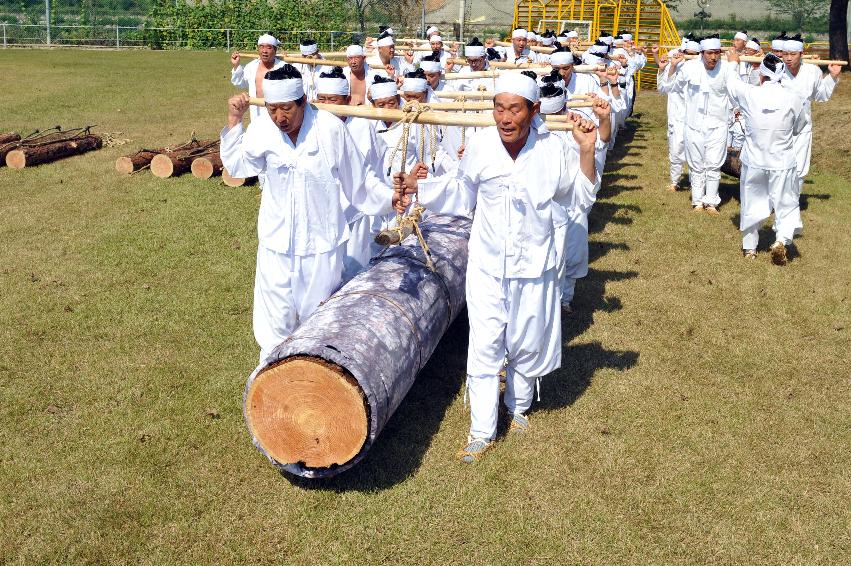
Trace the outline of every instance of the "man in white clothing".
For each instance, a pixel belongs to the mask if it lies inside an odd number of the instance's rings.
[[[832,95],[834,88],[838,84],[841,69],[839,65],[828,65],[828,74],[824,76],[818,65],[802,62],[803,42],[799,34],[794,37],[784,40],[782,57],[785,67],[785,73],[781,81],[782,86],[794,92],[801,100],[804,107],[805,125],[802,131],[796,136],[794,141],[797,169],[797,189],[799,198],[803,188],[804,181],[809,171],[813,136],[811,102],[826,102]],[[804,227],[801,222],[795,231],[799,231]]]
[[[528,32],[522,28],[517,28],[512,33],[512,48],[508,50],[506,61],[510,63],[520,64],[527,63],[536,63],[538,60],[537,54],[529,49],[527,36]]]
[[[377,74],[392,78],[400,84],[405,73],[413,70],[413,65],[401,58],[395,55],[395,40],[392,34],[385,31],[377,38],[375,43],[377,48],[377,56],[367,59],[368,66]]]
[[[232,69],[231,82],[236,87],[248,90],[249,96],[254,97],[263,97],[262,84],[263,78],[266,72],[279,68],[285,63],[276,56],[279,41],[270,34],[264,34],[259,37],[257,42],[259,58],[254,59],[244,66],[240,65],[241,57],[238,51],[232,53],[231,58]],[[267,118],[268,114],[262,107],[250,107],[250,117],[252,121],[257,118]]]
[[[685,162],[685,144],[684,133],[685,123],[684,119],[685,109],[685,101],[683,91],[669,91],[667,95],[667,131],[669,154],[669,176],[670,183],[667,189],[670,193],[679,190],[679,183],[682,176]],[[658,46],[652,49],[658,66],[657,84],[664,82],[664,76],[668,71],[668,65],[674,64],[670,58],[680,52],[681,48],[675,49],[660,57]],[[683,40],[684,46],[687,40]]]
[[[758,230],[763,221],[774,211],[776,240],[770,248],[772,262],[778,265],[786,265],[786,246],[790,244],[800,221],[800,213],[797,190],[796,161],[793,140],[804,128],[806,120],[802,102],[796,94],[780,85],[785,70],[783,62],[773,54],[768,54],[759,67],[761,86],[755,86],[745,83],[738,74],[730,73],[727,86],[729,95],[742,114],[745,127],[745,140],[741,155],[742,168],[740,177],[741,213],[740,228],[743,233],[743,252],[746,258],[755,259],[759,239]],[[732,49],[727,55],[728,62],[739,63],[739,55]]]
[[[243,132],[242,118],[249,105],[249,94],[242,93],[229,99],[227,124],[221,133],[221,158],[226,168],[236,176],[245,177],[266,173],[267,184],[262,194],[258,219],[258,249],[254,296],[253,323],[255,337],[261,349],[260,362],[277,346],[339,286],[348,231],[341,194],[356,208],[367,214],[384,214],[392,210],[394,194],[383,182],[368,186],[369,177],[363,171],[364,159],[341,121],[329,113],[315,110],[307,103],[301,76],[293,66],[285,65],[266,74],[262,87],[270,120],[257,120]]]
[[[346,50],[346,57],[348,62],[348,66],[344,68],[344,73],[350,84],[350,100],[349,104],[355,106],[363,105],[367,103],[367,93],[375,74],[366,64],[365,59],[365,53],[362,46],[358,45],[349,45]]]
[[[728,73],[735,71],[731,65],[721,60],[721,40],[715,35],[700,40],[702,52],[699,58],[682,63],[684,56],[679,52],[672,57],[668,73],[664,74],[664,82],[659,87],[660,92],[669,93],[674,91],[683,93],[686,101],[685,128],[686,160],[688,164],[691,187],[691,202],[694,212],[706,212],[714,216],[720,215],[717,208],[720,203],[719,191],[721,167],[726,159],[729,119],[731,108],[726,86]]]
[[[418,181],[414,172],[394,179],[397,192],[418,192],[420,204],[435,212],[468,215],[475,211],[470,240],[466,280],[470,338],[467,362],[467,386],[471,407],[471,425],[468,440],[459,455],[463,462],[474,462],[491,446],[496,434],[499,399],[499,372],[506,370],[505,404],[511,415],[511,428],[522,432],[530,428],[526,411],[530,408],[538,379],[561,366],[561,324],[551,200],[567,203],[590,198],[596,174],[593,155],[596,132],[592,123],[574,116],[574,136],[581,149],[578,158],[566,150],[560,138],[550,135],[539,116],[538,89],[535,79],[521,73],[507,73],[497,80],[493,115],[498,126],[481,130],[474,136],[455,174]]]

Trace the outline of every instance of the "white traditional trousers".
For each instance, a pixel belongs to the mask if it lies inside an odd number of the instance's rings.
[[[349,223],[350,235],[345,247],[345,256],[343,262],[342,284],[344,284],[350,280],[356,275],[368,268],[370,259],[379,253],[382,247],[374,243],[374,233],[381,229],[382,218],[363,215]]]
[[[254,292],[253,327],[255,338],[261,348],[260,359],[261,365],[269,354],[300,325],[301,321],[308,316],[340,286],[345,244],[325,253],[299,256],[286,253],[277,253],[261,245],[258,249]]]
[[[689,167],[689,177],[691,185],[693,207],[700,204],[716,206],[720,203],[719,191],[720,177],[720,170],[726,157],[728,129],[722,127],[701,131],[696,130],[686,127],[685,138],[685,150],[686,160]]]
[[[470,330],[467,367],[467,388],[471,409],[471,437],[493,439],[496,433],[499,390],[499,373],[505,366],[507,375],[505,403],[509,411],[520,413],[530,409],[537,379],[561,366],[561,328],[557,268],[548,269],[541,277],[533,279],[507,279],[494,277],[468,263],[466,293]]]
[[[669,151],[670,173],[670,180],[671,184],[679,184],[683,172],[684,164],[686,160],[685,153],[685,124],[681,121],[668,121],[668,139]]]
[[[743,163],[741,168],[740,187],[741,211],[740,229],[743,234],[743,250],[756,250],[759,238],[758,230],[762,222],[774,211],[775,217],[774,229],[777,240],[789,245],[800,222],[800,213],[797,186],[798,177],[795,167],[784,170],[768,170],[748,166]]]

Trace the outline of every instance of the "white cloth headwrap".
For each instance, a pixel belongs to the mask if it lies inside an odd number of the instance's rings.
[[[622,34],[622,37],[624,41],[632,41],[633,39],[633,35],[631,34]]]
[[[697,53],[701,51],[701,46],[698,42],[691,40],[686,40],[685,44],[683,48],[685,50],[693,51]]]
[[[395,33],[393,29],[392,28],[388,28],[383,32],[395,37]]]
[[[275,37],[270,34],[264,34],[259,37],[257,41],[257,45],[264,45],[262,44],[271,45],[275,47],[279,46],[279,41]]]
[[[748,39],[749,39],[747,34],[743,32],[738,32],[734,35],[734,39],[748,41]]]
[[[745,48],[750,49],[757,51],[761,48],[760,47],[756,42],[752,40],[748,40],[745,46]]]
[[[803,52],[804,46],[803,42],[793,39],[784,41],[782,49],[787,52]]]
[[[567,38],[570,39],[578,39],[578,32],[574,31],[569,31],[567,34]]]
[[[375,43],[379,47],[393,46],[395,43],[394,38],[391,36],[387,36],[386,38],[380,39]]]
[[[426,31],[426,35],[429,37],[434,34],[438,34],[439,30],[436,26],[430,26]]]
[[[537,34],[533,31],[528,31],[526,35],[527,40],[537,40]]]
[[[550,59],[550,64],[554,66],[572,65],[574,61],[573,60],[573,54],[568,51],[559,51],[551,54]]]
[[[308,56],[314,54],[318,51],[318,45],[314,43],[309,45],[300,45],[300,51],[303,56]]]
[[[552,37],[541,37],[541,42],[543,46],[552,46],[554,42],[554,38]]]
[[[427,80],[422,78],[418,78],[404,77],[402,87],[402,92],[414,92],[412,93],[426,92],[428,85]]]
[[[601,63],[602,59],[596,55],[590,52],[585,52],[582,56],[583,63],[587,65],[596,65]]]
[[[774,50],[784,51],[785,49],[785,40],[778,39],[774,39],[771,43],[771,49]]]
[[[273,80],[263,78],[262,86],[265,102],[268,104],[272,104],[290,102],[304,97],[303,82],[301,78]]]
[[[376,100],[398,96],[398,89],[395,81],[389,81],[391,82],[373,83],[370,87],[370,92],[372,100]]]
[[[526,30],[521,28],[522,29],[517,29],[513,31],[512,35],[512,39],[517,38],[526,38],[527,34]]]
[[[484,57],[486,53],[486,48],[483,46],[465,46],[464,52],[466,57],[473,57],[475,58],[480,57]]]
[[[565,96],[563,91],[561,95],[552,97],[545,97],[540,99],[540,112],[543,114],[556,114],[561,112],[565,105]]]
[[[759,72],[760,74],[767,77],[771,83],[778,83],[784,75],[785,71],[785,66],[782,62],[778,62],[776,66],[776,70],[772,71],[766,66],[764,60],[760,63]]]
[[[362,46],[358,45],[349,45],[346,50],[346,57],[361,57],[365,56],[365,52]]]
[[[719,38],[706,38],[701,40],[700,45],[703,51],[712,50],[721,50],[721,43]]]
[[[424,72],[429,73],[433,73],[442,72],[443,68],[439,61],[432,61],[422,60],[420,63],[420,67]]]
[[[615,47],[619,47],[623,46],[624,42],[624,40],[621,36],[621,38],[615,38],[613,42]]]
[[[612,36],[602,36],[598,39],[604,43],[610,46],[612,45],[614,41],[614,37]]]
[[[506,93],[514,94],[522,97],[534,103],[539,100],[539,89],[535,80],[521,73],[515,72],[510,73],[504,73],[497,78],[495,86],[495,95]]]
[[[612,51],[611,56],[613,58],[623,55],[628,57],[628,55],[627,51],[623,48],[618,47],[620,48],[616,48]]]
[[[432,35],[429,39],[430,42],[438,42],[442,43],[443,41],[442,37],[439,35]]]
[[[320,76],[317,80],[316,85],[316,94],[341,95],[346,96],[350,94],[350,87],[349,82],[345,78],[325,77]]]

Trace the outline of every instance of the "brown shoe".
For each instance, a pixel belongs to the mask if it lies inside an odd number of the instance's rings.
[[[673,184],[673,183],[669,185],[666,190],[669,192],[676,192],[678,189],[679,188],[677,184]]]
[[[697,205],[694,205],[693,208],[693,212],[696,213],[702,213],[704,209],[703,205],[701,204]]]
[[[706,205],[705,208],[706,213],[712,216],[718,216],[721,214],[720,213],[715,206],[710,205]]]
[[[743,250],[743,253],[744,259],[749,260],[754,260],[757,258],[757,254],[756,250]]]
[[[779,266],[783,266],[787,264],[787,260],[786,247],[781,241],[777,241],[769,248],[772,263]]]

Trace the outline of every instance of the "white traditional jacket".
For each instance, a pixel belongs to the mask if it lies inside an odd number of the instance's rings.
[[[548,132],[538,133],[533,125],[526,142],[516,160],[511,160],[494,126],[478,131],[470,142],[455,174],[419,180],[419,201],[431,211],[468,216],[475,212],[469,246],[469,263],[492,276],[500,278],[537,278],[556,265],[556,247],[552,214],[554,199],[564,208],[576,206],[588,208],[593,204],[594,183],[583,175],[575,158],[566,148],[562,140]]]
[[[686,102],[685,113],[685,125],[690,129],[700,131],[728,127],[731,106],[727,91],[727,79],[730,74],[736,75],[735,65],[720,60],[712,71],[706,71],[701,58],[682,62],[673,76],[665,75],[663,84],[659,85],[659,90],[664,93],[677,92],[682,93]]]
[[[247,177],[265,173],[266,183],[262,192],[258,221],[259,244],[275,252],[297,255],[309,255],[329,252],[348,240],[349,233],[340,193],[356,208],[369,215],[388,214],[392,209],[392,188],[364,173],[364,159],[342,121],[337,117],[307,105],[296,145],[270,119],[253,122],[244,133],[241,124],[222,131],[220,152],[223,164],[231,174],[237,177]]]
[[[823,76],[820,68],[816,65],[802,62],[797,76],[793,76],[787,67],[785,75],[781,80],[781,85],[796,93],[803,103],[806,123],[804,133],[812,130],[812,120],[811,105],[812,101],[823,102],[829,100],[837,83],[830,74]]]

